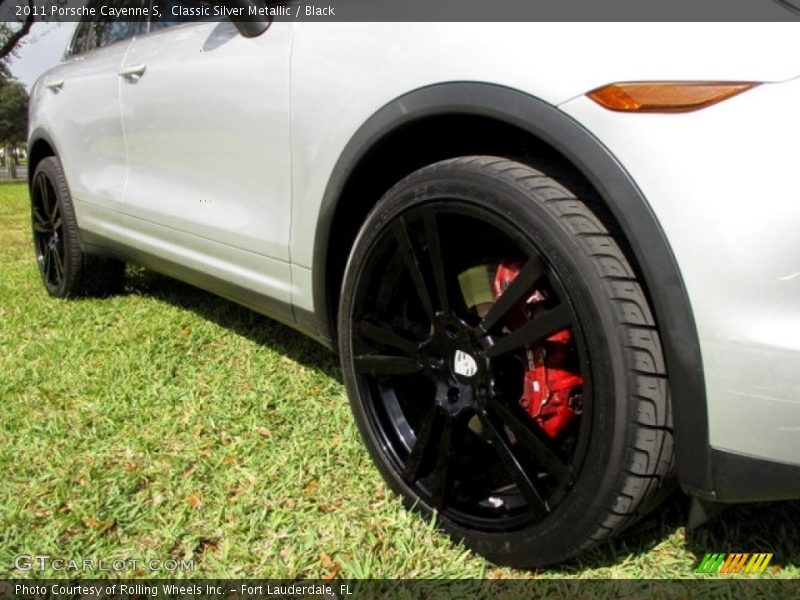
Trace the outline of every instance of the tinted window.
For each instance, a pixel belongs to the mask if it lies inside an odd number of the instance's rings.
[[[69,54],[74,55],[112,44],[132,37],[142,30],[143,21],[140,17],[118,20],[100,16],[100,6],[109,3],[100,1],[91,3],[97,10],[98,15],[90,20],[83,21],[78,25],[71,44]],[[140,9],[144,5],[142,0],[119,0],[112,5],[116,8],[123,8]]]

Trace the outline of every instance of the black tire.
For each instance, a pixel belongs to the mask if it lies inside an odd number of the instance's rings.
[[[669,393],[659,337],[648,302],[628,261],[611,235],[589,208],[555,180],[523,164],[496,157],[477,156],[446,160],[415,172],[388,191],[367,218],[350,253],[341,293],[338,326],[343,374],[355,419],[372,457],[388,484],[410,505],[428,515],[435,514],[441,527],[474,551],[499,564],[526,568],[564,561],[600,543],[635,521],[672,487],[674,464]],[[544,419],[519,403],[531,358],[551,351],[556,329],[567,341],[564,363],[582,383],[569,391],[570,426],[545,436]],[[518,278],[488,305],[469,304],[468,286],[456,278],[472,265],[495,265],[501,260],[517,262]]]
[[[58,158],[48,156],[39,163],[33,175],[30,193],[31,199],[31,211],[34,245],[38,267],[47,292],[52,296],[62,298],[81,296],[105,296],[120,292],[124,282],[125,263],[115,259],[82,252],[79,236],[79,231],[68,187]]]

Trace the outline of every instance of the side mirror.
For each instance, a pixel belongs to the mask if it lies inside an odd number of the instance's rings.
[[[227,0],[223,2],[219,1],[214,3],[222,13],[228,15],[230,19],[236,27],[240,34],[245,37],[252,38],[260,35],[269,28],[272,19],[268,12],[267,0]]]

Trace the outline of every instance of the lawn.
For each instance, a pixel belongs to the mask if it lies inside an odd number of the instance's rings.
[[[194,569],[176,576],[274,578],[515,577],[661,578],[690,577],[705,552],[775,552],[771,577],[800,577],[800,502],[730,508],[710,525],[688,533],[683,526],[686,501],[677,493],[665,506],[615,542],[560,568],[525,572],[496,567],[449,540],[427,521],[404,509],[373,468],[353,425],[335,356],[294,331],[226,301],[148,271],[129,268],[125,293],[108,299],[57,301],[45,295],[33,258],[24,185],[0,183],[0,477],[0,577],[55,574],[14,570],[14,557],[22,553],[81,559],[172,559],[193,561]],[[165,575],[138,571],[137,576]]]

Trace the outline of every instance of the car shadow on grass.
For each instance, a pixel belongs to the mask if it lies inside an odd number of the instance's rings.
[[[772,566],[797,568],[800,563],[800,501],[751,504],[728,507],[706,524],[692,530],[685,529],[689,504],[689,498],[677,489],[661,506],[617,537],[573,561],[547,570],[551,574],[574,575],[590,569],[615,568],[653,553],[678,556],[690,552],[696,558],[691,565],[676,564],[672,577],[690,577],[705,554],[711,552],[774,552]],[[336,355],[308,337],[283,324],[213,294],[146,269],[128,268],[126,279],[127,293],[144,295],[190,311],[205,319],[261,345],[266,346],[303,365],[341,383],[341,372]],[[642,573],[642,565],[633,568]]]
[[[143,295],[190,311],[207,320],[263,346],[267,347],[304,366],[319,372],[341,383],[342,377],[337,356],[325,347],[290,327],[209,292],[149,270],[137,267],[128,267],[125,288],[127,293]]]

